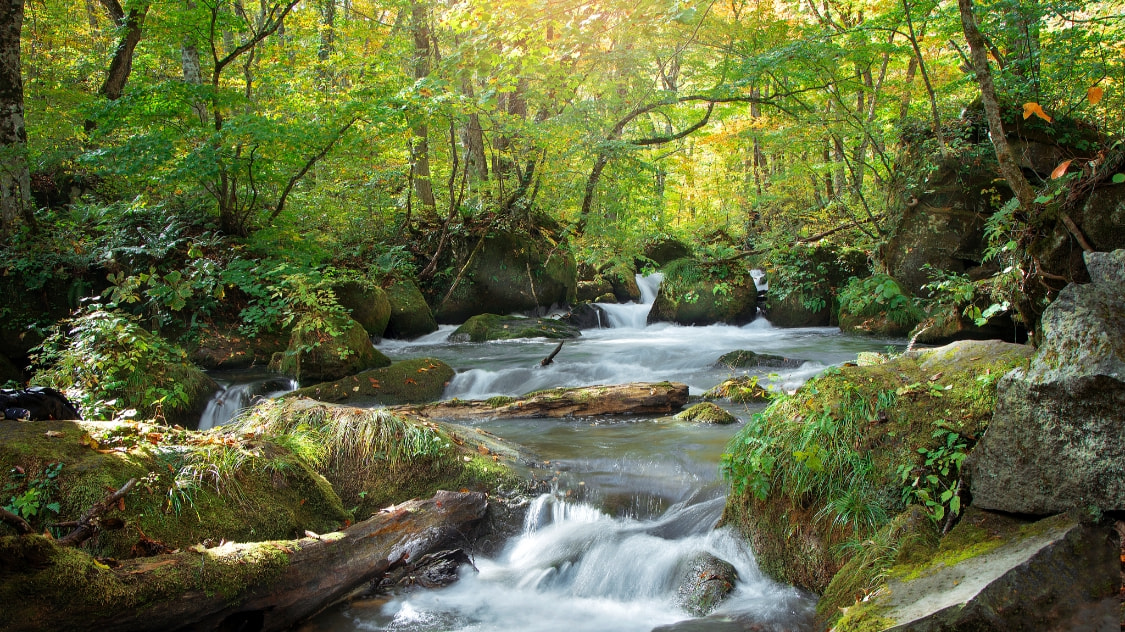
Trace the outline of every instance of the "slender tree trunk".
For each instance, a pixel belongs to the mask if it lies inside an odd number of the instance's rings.
[[[142,37],[143,24],[149,8],[148,2],[134,7],[126,14],[117,0],[101,0],[114,22],[124,31],[116,49],[105,80],[98,92],[110,100],[115,100],[121,97],[131,71],[135,49]]]
[[[957,0],[964,32],[969,47],[978,85],[980,89],[991,138],[998,161],[1000,170],[1025,212],[1031,212],[1035,207],[1033,189],[1023,174],[1017,161],[1007,141],[1005,132],[1001,119],[999,103],[988,62],[988,53],[983,36],[978,27],[973,11],[971,0]]]
[[[21,50],[20,46],[24,8],[24,0],[0,0],[0,238],[9,234],[18,219],[22,218],[29,223],[34,223],[31,202],[30,174],[27,156],[27,137],[24,116],[24,100],[21,70]]]
[[[413,167],[415,190],[422,205],[432,211],[436,209],[429,161],[428,140],[428,127],[424,122],[413,126],[412,133],[413,138],[410,145]],[[430,72],[430,35],[428,25],[426,8],[420,1],[416,0],[411,4],[411,28],[414,42],[413,63],[414,76],[416,80],[426,78]]]
[[[935,92],[929,77],[914,28],[908,0],[902,0],[905,15],[908,28],[908,32],[919,70],[922,76],[930,102],[933,131],[939,144],[940,151],[944,154],[946,150],[946,144],[942,130],[940,116]]]

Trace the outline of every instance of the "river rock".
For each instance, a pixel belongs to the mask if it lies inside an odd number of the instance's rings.
[[[1087,261],[1092,283],[1067,285],[1042,316],[1043,343],[1027,368],[1016,368],[999,383],[997,409],[989,429],[968,462],[974,504],[984,508],[1023,514],[1044,515],[1092,505],[1105,510],[1125,510],[1125,426],[1122,422],[1125,398],[1125,305],[1125,249],[1107,253],[1088,253]]]
[[[608,326],[608,319],[604,311],[600,306],[590,303],[584,303],[574,307],[559,319],[579,329],[596,329]]]
[[[703,394],[703,399],[726,399],[734,403],[760,402],[769,400],[773,396],[770,392],[759,384],[757,376],[738,376],[725,380]]]
[[[732,369],[762,367],[773,368],[798,368],[806,361],[770,354],[763,354],[748,350],[737,350],[721,355],[715,365]]]
[[[711,424],[727,425],[739,422],[738,418],[718,405],[708,402],[704,402],[693,406],[682,412],[675,415],[674,418],[678,420]]]
[[[366,331],[358,322],[346,316],[336,318],[332,324],[332,332],[326,330],[313,316],[305,316],[295,327],[290,339],[289,348],[284,352],[275,355],[270,365],[271,369],[293,377],[303,384],[310,384],[337,379],[369,369],[386,366],[392,363],[386,356],[374,348]]]
[[[847,609],[835,629],[842,632],[852,630],[933,631],[976,630],[1077,630],[1107,632],[1120,629],[1120,605],[1118,594],[1121,585],[1118,537],[1113,528],[1087,525],[1065,514],[1032,523],[977,510],[969,510],[960,523],[943,539],[935,555],[918,565],[892,567],[887,587],[872,599]]]
[[[682,325],[708,325],[718,323],[741,325],[751,322],[757,315],[757,289],[753,279],[749,275],[737,280],[724,281],[705,278],[692,278],[698,275],[693,273],[675,274],[673,266],[669,266],[647,319],[647,323],[670,322]],[[697,265],[687,260],[677,260],[683,263],[680,268]]]
[[[390,319],[391,307],[386,293],[382,288],[370,283],[355,281],[347,281],[333,286],[337,301],[340,305],[349,311],[352,318],[361,324],[370,336],[377,339],[383,336]]]
[[[648,243],[644,247],[644,255],[645,259],[659,267],[677,259],[683,258],[692,256],[690,247],[681,241],[670,238],[661,238]],[[638,269],[643,266],[643,263],[638,265]]]
[[[531,234],[516,230],[500,230],[481,238],[470,235],[458,249],[468,254],[467,263],[456,263],[460,278],[454,287],[439,289],[440,301],[435,303],[435,318],[442,323],[461,323],[478,314],[495,313],[531,312],[573,302],[576,293],[577,267],[572,254],[536,231]]]
[[[733,589],[738,576],[733,565],[708,553],[701,553],[691,560],[681,576],[677,593],[677,600],[680,606],[693,615],[704,616],[710,614]]]
[[[454,374],[453,369],[440,360],[429,358],[420,358],[400,361],[389,366],[361,372],[338,380],[305,387],[292,392],[288,396],[309,398],[324,402],[344,402],[350,400],[372,400],[380,404],[389,405],[432,401],[440,398],[445,386]]]
[[[527,318],[515,316],[504,316],[493,314],[481,314],[472,317],[452,333],[449,337],[449,342],[482,342],[492,340],[504,340],[526,338],[572,339],[581,336],[578,328],[561,320],[546,318]]]
[[[770,286],[763,309],[770,323],[779,327],[800,327],[827,326],[836,323],[836,294],[853,276],[862,277],[871,274],[866,252],[829,244],[799,245],[771,253],[769,282]]]
[[[433,314],[416,283],[410,280],[399,280],[385,289],[391,310],[389,318],[384,334],[387,338],[412,339],[436,331],[438,326]]]

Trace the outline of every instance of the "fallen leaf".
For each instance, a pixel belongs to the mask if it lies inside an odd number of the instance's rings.
[[[65,436],[63,432],[50,430],[45,433],[45,437],[52,438],[60,438]]]
[[[125,509],[125,502],[124,497],[120,498],[119,498],[117,502],[117,506],[119,511],[124,511]]]
[[[1025,120],[1029,118],[1033,115],[1037,116],[1047,122],[1052,122],[1052,118],[1048,115],[1047,115],[1039,104],[1034,102],[1029,102],[1024,104],[1023,109],[1024,107],[1023,117]]]
[[[99,445],[98,441],[88,434],[84,434],[79,440],[79,444],[90,447],[91,449],[98,450],[100,446]]]
[[[1050,178],[1054,180],[1058,179],[1065,175],[1070,164],[1071,164],[1072,160],[1066,160],[1058,165],[1050,174]]]
[[[417,383],[414,379],[410,378],[406,378],[404,381],[404,384],[412,385],[416,385]]]
[[[477,449],[478,452],[484,455],[488,455],[490,452],[488,448],[482,444],[478,444]]]
[[[1088,101],[1091,105],[1095,105],[1100,102],[1104,94],[1104,90],[1098,86],[1093,86],[1088,89],[1087,96]]]

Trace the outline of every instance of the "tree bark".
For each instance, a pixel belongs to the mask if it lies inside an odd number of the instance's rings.
[[[464,546],[466,537],[487,512],[485,494],[440,491],[429,500],[414,500],[392,507],[342,531],[295,540],[223,545],[212,549],[197,547],[184,552],[129,560],[112,569],[96,565],[91,557],[84,578],[106,590],[98,599],[76,599],[67,580],[51,581],[52,565],[43,570],[13,567],[5,581],[21,581],[20,574],[27,574],[41,586],[56,586],[56,590],[35,591],[20,608],[37,616],[13,622],[12,631],[33,630],[103,629],[118,632],[153,630],[205,630],[228,629],[283,630],[341,600],[360,585],[382,578],[389,570],[413,563],[433,551]],[[30,548],[43,546],[30,538]],[[216,578],[229,578],[215,586]]]
[[[436,203],[433,191],[428,148],[428,126],[424,123],[418,123],[412,129],[412,140],[410,145],[415,191],[422,205],[432,211],[436,211]],[[426,78],[430,73],[430,34],[428,26],[426,8],[419,0],[415,0],[411,5],[411,29],[414,43],[413,60],[414,77],[416,81]]]
[[[143,24],[149,8],[148,2],[132,8],[126,14],[117,0],[101,0],[113,22],[124,31],[116,49],[105,80],[98,92],[110,100],[115,100],[121,97],[131,71],[135,50],[142,37]]]
[[[444,420],[488,419],[493,418],[563,418],[626,414],[663,414],[677,411],[687,402],[688,390],[686,384],[663,382],[659,383],[635,383],[616,385],[553,389],[536,393],[499,405],[485,401],[449,401],[423,405],[397,407],[404,412]]]
[[[1035,193],[1023,173],[1007,141],[1000,114],[1000,107],[988,62],[988,54],[983,36],[978,27],[973,11],[971,0],[958,0],[959,9],[964,33],[968,44],[988,123],[990,135],[998,161],[1000,170],[1025,212],[1031,212],[1035,207]]]
[[[27,155],[27,138],[24,114],[24,99],[21,69],[21,37],[24,8],[24,0],[0,0],[0,238],[10,233],[18,219],[22,218],[29,223],[34,224],[31,203],[30,173]]]

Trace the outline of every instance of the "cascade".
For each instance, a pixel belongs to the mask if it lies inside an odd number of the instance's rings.
[[[296,381],[286,377],[271,375],[270,376],[251,378],[247,381],[246,377],[233,383],[220,383],[223,388],[212,397],[201,416],[197,430],[205,430],[228,423],[242,411],[258,400],[271,398],[295,390],[298,386]]]
[[[609,328],[627,328],[642,329],[646,327],[648,315],[655,301],[663,277],[662,273],[655,273],[647,276],[636,275],[636,281],[641,293],[640,302],[622,304],[600,303],[594,304],[607,316]]]

